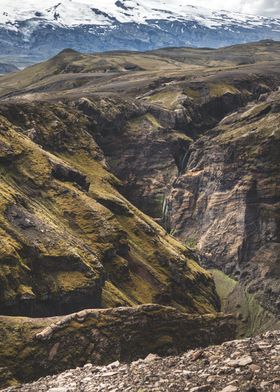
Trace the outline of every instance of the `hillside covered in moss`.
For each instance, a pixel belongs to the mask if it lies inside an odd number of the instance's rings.
[[[195,263],[190,252],[174,239],[166,234],[163,229],[129,203],[117,190],[122,184],[108,169],[103,153],[94,138],[95,129],[87,117],[70,104],[57,104],[42,103],[5,106],[1,110],[1,258],[1,314],[37,316],[47,316],[70,313],[84,308],[129,305],[154,302],[171,305],[189,311],[205,312],[217,310],[219,305],[212,278]],[[92,105],[90,100],[78,102],[82,104]]]

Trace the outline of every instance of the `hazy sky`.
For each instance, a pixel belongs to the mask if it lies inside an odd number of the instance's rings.
[[[207,8],[222,9],[226,9],[241,12],[252,14],[256,14],[266,16],[271,16],[280,17],[280,0],[226,0],[228,1],[222,0],[190,0],[185,2],[187,3],[197,5],[205,6]]]

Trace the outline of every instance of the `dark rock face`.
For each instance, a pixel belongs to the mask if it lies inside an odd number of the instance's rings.
[[[76,183],[78,185],[84,190],[88,192],[90,185],[89,181],[85,175],[78,171],[73,169],[70,167],[65,166],[61,164],[55,164],[52,169],[52,175],[59,180],[63,181]]]
[[[201,316],[185,314],[172,308],[156,305],[145,305],[132,308],[121,308],[102,310],[86,310],[63,317],[36,320],[25,318],[0,317],[0,348],[1,372],[11,376],[5,380],[6,384],[14,378],[18,381],[27,381],[48,374],[52,374],[90,362],[97,365],[107,364],[116,360],[126,362],[145,357],[150,353],[157,353],[163,355],[181,352],[191,348],[202,347],[212,344],[218,344],[235,337],[235,321],[232,317],[219,314]]]
[[[199,140],[192,146],[188,163],[184,174],[180,176],[171,194],[172,201],[171,224],[179,238],[186,240],[191,237],[205,257],[209,265],[217,266],[225,272],[237,278],[246,286],[250,293],[255,293],[265,308],[279,314],[279,234],[279,153],[279,95],[272,94],[268,103],[253,104],[238,114],[234,114],[221,122],[217,128]]]
[[[1,314],[14,316],[23,315],[28,315],[36,317],[40,317],[62,315],[68,314],[74,311],[79,311],[80,309],[91,308],[95,308],[97,309],[101,307],[102,284],[96,284],[96,287],[92,286],[91,288],[82,288],[71,293],[62,293],[41,299],[28,298],[28,295],[22,296],[21,300],[11,304],[1,305],[0,310]],[[56,262],[60,262],[60,260],[55,260]],[[44,261],[49,262],[49,259]]]

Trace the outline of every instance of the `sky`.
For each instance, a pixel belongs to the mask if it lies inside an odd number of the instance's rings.
[[[226,0],[228,1],[222,0],[186,0],[186,3],[203,6],[207,8],[220,9],[218,10],[225,9],[239,12],[243,12],[249,14],[255,14],[265,16],[280,17],[280,0]]]

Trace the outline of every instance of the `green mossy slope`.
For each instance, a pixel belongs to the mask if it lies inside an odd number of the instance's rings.
[[[13,105],[2,108],[0,135],[1,146],[0,150],[1,162],[0,204],[1,236],[2,249],[0,271],[0,308],[2,314],[41,316],[64,314],[84,308],[129,305],[154,302],[171,305],[189,312],[213,312],[219,309],[219,302],[211,276],[194,263],[187,249],[165,233],[163,229],[129,203],[117,190],[120,183],[108,170],[104,157],[96,142],[94,126],[87,117],[70,104],[45,104],[39,105]]]

